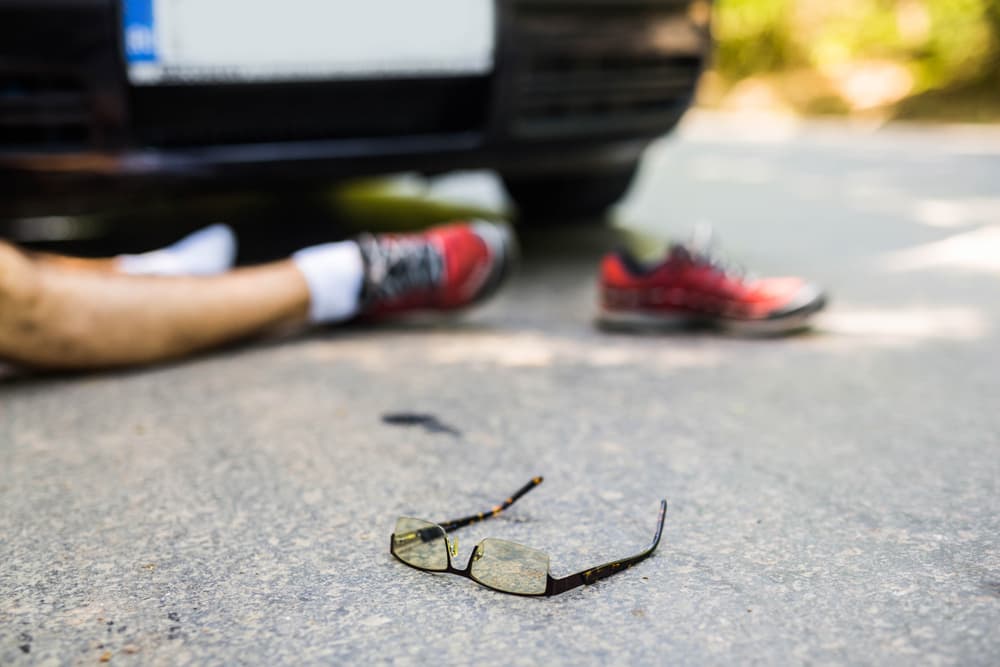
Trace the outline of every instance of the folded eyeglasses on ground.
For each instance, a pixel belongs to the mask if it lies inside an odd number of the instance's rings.
[[[549,571],[549,555],[513,542],[491,538],[484,539],[476,545],[465,569],[456,569],[452,563],[452,557],[457,556],[458,540],[448,540],[448,532],[497,516],[525,494],[543,482],[543,477],[536,477],[500,504],[488,511],[438,524],[420,519],[400,516],[391,537],[390,552],[400,561],[414,568],[431,572],[446,572],[466,577],[488,588],[501,592],[527,596],[547,596],[556,595],[583,585],[588,585],[629,568],[650,556],[659,545],[667,509],[667,500],[661,500],[656,531],[652,542],[647,548],[635,555],[603,564],[563,578],[553,578]]]

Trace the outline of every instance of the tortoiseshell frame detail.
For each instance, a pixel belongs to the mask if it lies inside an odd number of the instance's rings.
[[[448,566],[446,570],[433,570],[412,565],[399,557],[395,552],[395,533],[390,538],[390,553],[404,564],[419,570],[450,573],[468,578],[485,587],[504,593],[529,597],[542,597],[560,594],[583,585],[589,585],[633,566],[647,558],[656,550],[661,538],[668,505],[666,500],[661,500],[656,530],[653,540],[647,548],[637,554],[623,559],[617,560],[565,577],[557,579],[548,574],[545,593],[535,594],[523,594],[500,590],[476,580],[470,573],[478,546],[474,548],[465,569],[457,569],[451,563],[451,548],[447,548]],[[485,512],[436,524],[447,533],[496,516],[509,507],[517,500],[542,482],[544,478],[539,476],[534,478],[502,503]],[[437,538],[437,534],[423,535],[421,530],[421,538],[427,541]]]

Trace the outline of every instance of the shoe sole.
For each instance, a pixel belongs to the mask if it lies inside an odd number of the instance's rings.
[[[490,297],[496,293],[512,272],[518,256],[518,247],[512,230],[504,225],[479,220],[470,222],[473,232],[485,243],[494,259],[488,276],[471,303],[477,303]]]
[[[822,295],[815,300],[779,317],[761,320],[738,320],[700,315],[660,314],[636,311],[613,311],[602,308],[596,321],[598,327],[614,331],[641,331],[660,332],[688,330],[702,328],[710,328],[733,334],[750,337],[764,337],[785,335],[802,331],[809,328],[813,316],[825,307],[827,299]]]

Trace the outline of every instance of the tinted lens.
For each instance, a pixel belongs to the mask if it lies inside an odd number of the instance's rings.
[[[442,571],[447,570],[449,562],[448,557],[448,548],[445,532],[440,526],[426,521],[405,517],[401,517],[397,520],[392,541],[393,553],[404,562],[413,566],[427,570]]]
[[[481,583],[496,589],[507,592],[530,595],[544,594],[546,590],[547,578],[549,570],[549,558],[547,554],[508,541],[492,539],[485,539],[478,545],[474,554],[471,569],[471,576]]]

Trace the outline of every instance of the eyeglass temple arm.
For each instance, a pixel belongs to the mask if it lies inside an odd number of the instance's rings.
[[[447,532],[449,532],[496,516],[509,507],[520,498],[543,482],[543,477],[537,476],[501,503],[487,511],[457,519],[447,521],[437,524]]]
[[[630,557],[610,562],[563,578],[550,580],[548,595],[558,594],[583,585],[589,585],[633,566],[650,556],[656,549],[660,541],[667,511],[667,500],[661,500],[657,526],[652,543],[645,549],[639,553]]]

